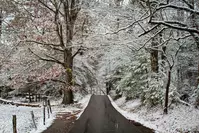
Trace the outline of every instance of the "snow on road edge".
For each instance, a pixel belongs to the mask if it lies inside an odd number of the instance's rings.
[[[76,114],[78,120],[82,114],[85,110],[88,105],[89,101],[90,101],[91,95],[87,95],[86,97],[79,101],[81,102],[78,103],[81,103],[83,107],[83,109],[77,116]]]
[[[154,125],[150,123],[145,121],[144,119],[140,119],[138,116],[138,115],[131,113],[128,112],[123,110],[120,108],[118,106],[108,94],[108,98],[110,99],[111,103],[116,110],[122,114],[125,118],[138,122],[143,125],[152,129],[155,130],[156,133],[160,133],[161,132],[157,131],[156,125],[155,127]]]
[[[138,122],[147,127],[154,129],[156,133],[195,133],[199,131],[199,110],[194,108],[194,107],[182,105],[183,104],[173,105],[171,106],[167,115],[166,116],[163,112],[162,106],[157,106],[152,108],[148,108],[145,106],[141,106],[140,107],[141,103],[140,99],[136,99],[128,101],[126,101],[125,97],[120,98],[115,101],[114,102],[110,96],[109,97],[109,98],[112,104],[115,108],[119,112],[125,117],[128,119]]]
[[[52,115],[49,119],[46,119],[46,123],[47,124],[43,125],[43,118],[40,118],[38,125],[39,125],[37,128],[37,130],[33,129],[30,133],[40,133],[42,132],[52,125],[52,124],[56,118],[56,115],[61,112],[71,112],[77,109],[73,107],[68,106],[70,107],[68,107],[63,109],[64,108],[55,108]],[[78,104],[82,104],[83,108],[83,110],[77,115],[77,119],[79,119],[79,118],[84,111],[88,104],[90,100],[91,95],[87,95],[87,96],[84,97],[86,98],[82,98],[78,103]]]

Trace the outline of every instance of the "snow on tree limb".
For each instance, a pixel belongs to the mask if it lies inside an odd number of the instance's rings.
[[[167,5],[162,5],[157,8],[156,11],[158,11],[162,9],[169,8],[171,8],[181,10],[187,11],[191,13],[195,13],[195,14],[199,15],[199,11],[189,8],[182,6],[178,6],[170,4],[165,4]]]
[[[199,30],[198,30],[195,28],[182,27],[173,25],[164,21],[151,21],[150,23],[154,24],[158,24],[166,26],[174,29],[181,30],[185,31],[199,34]]]
[[[40,56],[35,53],[29,48],[29,51],[34,55],[40,59],[40,60],[47,61],[60,64],[60,65],[64,66],[64,63],[58,60],[53,57],[46,55],[48,57],[52,59],[48,59]]]

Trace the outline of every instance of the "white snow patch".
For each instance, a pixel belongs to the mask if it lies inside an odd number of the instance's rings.
[[[71,112],[76,111],[81,109],[78,108],[74,106],[76,105],[66,105],[68,106],[59,105],[61,101],[62,100],[57,100],[53,102],[51,102],[53,106],[52,107],[52,112],[53,112],[50,116],[50,118],[47,118],[47,111],[46,114],[46,121],[44,126],[43,123],[43,107],[26,107],[20,106],[18,107],[10,105],[6,105],[0,104],[0,133],[9,133],[13,132],[12,129],[12,116],[15,115],[16,115],[17,119],[17,131],[20,133],[40,133],[45,130],[52,124],[55,119],[57,114],[59,113],[66,112]],[[77,103],[80,104],[81,104],[84,110],[86,107],[90,99],[91,95],[88,95],[86,96]],[[37,130],[35,129],[33,124],[31,115],[31,111],[35,112],[34,113],[36,123],[37,127]],[[79,117],[81,114],[81,113],[77,116]]]
[[[82,111],[77,115],[77,119],[79,119],[82,114],[85,110],[86,106],[87,107],[91,97],[91,95],[87,95],[86,97],[79,101],[79,103],[81,103],[83,107],[83,111]]]
[[[111,100],[113,106],[124,116],[128,119],[133,120],[142,124],[147,127],[154,129],[157,133],[183,133],[187,132],[192,133],[199,130],[199,110],[192,107],[187,106],[183,105],[178,105],[174,107],[172,108],[174,109],[169,109],[169,113],[166,115],[163,114],[163,110],[160,106],[153,108],[148,108],[144,106],[138,106],[140,105],[140,101],[139,100],[135,100],[129,101],[125,103],[124,101],[122,105],[121,102],[117,105],[118,101],[123,101],[123,98],[118,100],[115,103],[109,95],[109,99]],[[121,110],[118,106],[119,104],[122,109]]]
[[[12,133],[12,116],[15,115],[16,115],[17,119],[17,131],[20,133],[24,133],[29,132],[33,127],[34,129],[33,124],[30,111],[33,111],[35,116],[36,121],[41,117],[42,113],[42,112],[41,108],[23,107],[22,106],[18,107],[9,105],[1,105],[0,103],[0,132],[3,133]]]
[[[118,99],[114,102],[118,105],[119,106],[120,106],[124,105],[126,101],[126,97],[122,97]]]
[[[54,112],[50,117],[51,118],[46,118],[46,121],[44,126],[43,124],[43,120],[44,119],[40,118],[38,124],[36,125],[38,125],[37,129],[31,129],[33,130],[29,133],[40,133],[47,129],[53,122],[56,117],[56,113],[58,112]]]
[[[126,102],[124,105],[124,109],[128,111],[129,111],[138,107],[142,104],[140,99],[136,99],[136,100]]]

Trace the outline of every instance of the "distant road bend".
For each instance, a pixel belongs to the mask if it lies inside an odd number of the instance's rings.
[[[89,103],[87,107],[83,113],[80,117],[74,124],[73,128],[68,132],[71,133],[154,133],[154,131],[146,127],[145,127],[138,123],[132,122],[128,120],[117,111],[112,105],[108,97],[109,96],[101,95],[92,95]]]

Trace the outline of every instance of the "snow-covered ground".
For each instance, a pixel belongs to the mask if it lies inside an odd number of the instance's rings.
[[[183,105],[178,105],[174,107],[174,106],[169,109],[169,111],[168,115],[164,115],[163,113],[163,109],[160,107],[155,107],[150,109],[146,107],[142,106],[140,106],[141,104],[140,100],[134,100],[126,102],[124,97],[117,100],[115,102],[109,97],[112,102],[113,106],[122,114],[127,118],[139,122],[144,125],[153,129],[158,133],[195,133],[199,132],[199,110],[192,107],[187,106]],[[198,132],[193,132],[196,131]]]
[[[20,133],[40,133],[46,129],[52,124],[54,119],[56,118],[56,114],[62,112],[71,112],[82,109],[83,108],[84,109],[87,105],[90,98],[90,95],[88,95],[81,99],[77,104],[81,105],[81,107],[78,107],[74,105],[70,105],[66,106],[60,105],[61,100],[56,101],[52,101],[52,110],[53,114],[49,117],[51,118],[46,118],[46,123],[47,124],[43,125],[43,108],[31,107],[26,107],[20,106],[18,107],[10,105],[6,105],[0,104],[0,133],[9,133],[13,132],[12,125],[12,116],[15,115],[16,115],[17,119],[17,131]],[[34,128],[33,122],[31,116],[31,111],[35,112],[34,113],[37,129]]]
[[[144,125],[153,129],[158,133],[198,133],[192,131],[199,131],[199,110],[189,106],[181,105],[170,107],[168,115],[163,115],[163,110],[160,106],[158,107],[150,108],[150,109],[144,106],[140,106],[141,104],[140,100],[134,100],[126,102],[125,97],[119,99],[114,101],[109,97],[114,107],[127,118],[139,122]],[[77,116],[79,117],[82,113],[87,105],[90,99],[90,94],[81,99],[77,104],[81,105],[81,107],[78,107],[74,105],[63,106],[58,104],[62,101],[56,101],[52,102],[53,108],[53,113],[49,119],[47,119],[45,127],[43,124],[43,108],[28,107],[24,107],[20,106],[18,107],[10,105],[4,105],[0,104],[0,133],[12,133],[12,115],[17,115],[17,129],[19,133],[40,133],[49,127],[53,122],[55,118],[57,113],[64,112],[71,112],[82,109],[82,112]],[[30,111],[33,111],[34,113],[37,126],[37,130],[35,130],[33,124]]]
[[[22,106],[18,107],[9,105],[1,105],[0,103],[0,132],[3,133],[12,133],[12,116],[15,115],[16,115],[17,119],[17,129],[19,133],[23,133],[31,131],[32,128],[34,127],[32,122],[31,115],[30,111],[33,111],[35,116],[36,121],[38,121],[39,118],[42,117],[42,110],[41,108],[23,107]]]
[[[77,119],[79,119],[82,114],[87,106],[90,100],[91,96],[92,95],[87,95],[87,96],[78,102],[81,104],[82,104],[83,110],[77,115]]]

